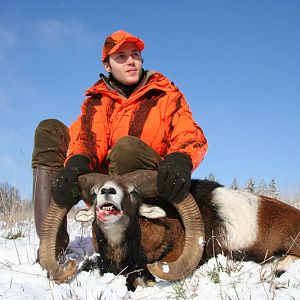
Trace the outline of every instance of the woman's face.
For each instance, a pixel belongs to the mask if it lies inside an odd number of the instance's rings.
[[[104,62],[104,67],[107,72],[111,73],[116,80],[123,84],[128,85],[132,85],[138,82],[142,73],[142,59],[140,51],[134,43],[124,43],[117,52],[111,54],[109,58],[109,62]]]

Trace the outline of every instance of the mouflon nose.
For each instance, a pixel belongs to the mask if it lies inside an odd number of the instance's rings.
[[[116,189],[112,187],[108,188],[102,188],[101,190],[101,194],[106,195],[116,194]]]

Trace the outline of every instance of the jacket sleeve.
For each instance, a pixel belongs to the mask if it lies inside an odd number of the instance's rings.
[[[104,159],[106,155],[107,151],[106,129],[104,118],[102,117],[103,113],[103,108],[99,99],[90,97],[85,100],[81,108],[81,114],[76,121],[72,123],[69,129],[70,137],[70,144],[69,144],[67,160],[74,155],[80,154],[88,156],[90,158],[91,164],[94,170],[99,169],[101,163]]]
[[[168,101],[166,112],[168,123],[169,132],[168,133],[168,137],[170,146],[168,150],[168,154],[175,152],[181,152],[187,154],[191,158],[193,166],[193,171],[195,170],[204,158],[206,154],[208,147],[208,143],[201,128],[199,127],[193,119],[192,114],[186,101],[182,93],[177,89],[177,91],[171,94]]]

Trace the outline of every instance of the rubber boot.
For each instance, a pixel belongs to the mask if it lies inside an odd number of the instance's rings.
[[[51,187],[53,182],[56,178],[60,170],[58,169],[42,166],[33,169],[33,193],[34,213],[35,225],[37,234],[40,239],[40,236],[42,225],[52,198],[51,195]],[[66,250],[69,243],[69,236],[67,230],[67,217],[65,217],[57,236],[57,256],[64,254]]]

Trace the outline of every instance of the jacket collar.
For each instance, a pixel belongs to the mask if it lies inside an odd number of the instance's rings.
[[[143,86],[144,86],[148,79],[147,73],[143,69],[140,80],[136,84],[128,86],[120,83],[111,76],[110,77],[106,77],[104,74],[100,74],[100,76],[104,81],[107,87],[107,88],[111,88],[118,93],[126,98],[130,98],[128,97],[136,90],[137,90]]]
[[[129,98],[133,98],[140,97],[147,92],[152,89],[157,89],[165,91],[169,91],[175,89],[174,85],[164,76],[160,73],[152,70],[148,71],[145,71],[144,79],[142,81]],[[121,92],[111,85],[108,78],[104,74],[100,74],[100,80],[96,82],[93,86],[86,91],[85,95],[90,96],[98,94],[107,94],[114,99],[118,98],[118,99],[122,98],[127,99]]]

